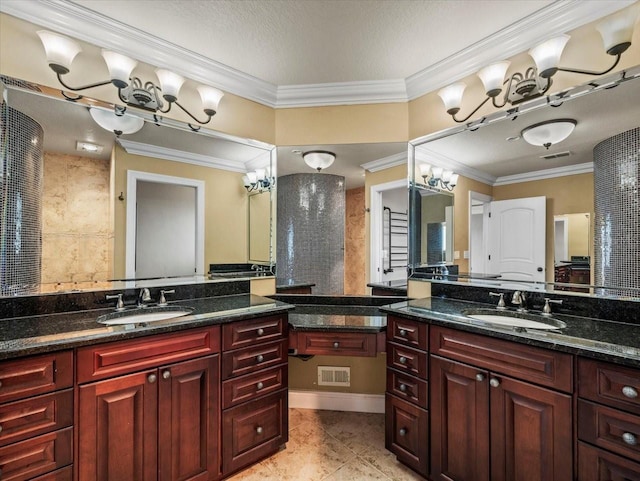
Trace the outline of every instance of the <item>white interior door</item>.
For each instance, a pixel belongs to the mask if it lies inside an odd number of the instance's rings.
[[[544,282],[545,278],[546,200],[545,196],[491,202],[488,231],[488,255],[487,264],[490,274],[499,274],[505,279]]]

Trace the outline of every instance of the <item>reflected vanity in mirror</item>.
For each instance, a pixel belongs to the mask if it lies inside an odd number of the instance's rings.
[[[112,289],[114,279],[130,280],[181,276],[199,281],[206,279],[208,264],[224,262],[273,264],[271,200],[274,188],[264,192],[251,201],[242,181],[243,173],[259,168],[270,170],[275,167],[275,147],[268,144],[195,127],[138,110],[125,113],[139,121],[137,132],[118,136],[98,125],[90,111],[97,110],[116,119],[114,106],[87,98],[67,100],[59,91],[4,77],[2,169],[13,174],[18,181],[10,185],[10,176],[5,176],[2,227],[2,295],[17,295],[76,290]],[[190,257],[179,271],[174,271],[166,262],[178,248],[166,243],[185,231],[190,230],[186,240]],[[170,219],[186,217],[176,210],[176,196],[185,197],[191,222],[187,228]],[[145,187],[186,186],[186,197],[176,190],[171,201],[162,192],[158,198]],[[150,199],[142,225],[137,214],[145,197]],[[150,267],[143,273],[135,271],[145,253]]]
[[[448,272],[453,265],[453,230],[454,224],[453,211],[454,197],[452,193],[440,191],[421,184],[416,184],[412,187],[411,200],[412,222],[413,228],[411,235],[412,244],[415,248],[410,249],[410,264],[426,272]]]

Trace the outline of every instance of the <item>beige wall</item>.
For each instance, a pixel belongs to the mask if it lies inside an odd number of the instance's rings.
[[[345,234],[344,275],[344,294],[351,295],[366,295],[365,263],[365,245],[366,241],[365,220],[365,191],[364,186],[346,191]]]
[[[593,235],[591,231],[591,215],[586,215],[584,212],[579,214],[571,214],[567,215],[568,221],[568,252],[569,256],[591,256],[593,248],[592,244],[593,240]]]

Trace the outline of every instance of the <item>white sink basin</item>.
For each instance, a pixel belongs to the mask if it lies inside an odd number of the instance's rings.
[[[505,312],[489,310],[489,309],[466,310],[464,313],[469,318],[489,324],[496,325],[527,329],[550,330],[557,330],[566,327],[565,323],[556,319],[548,318],[534,314]]]
[[[104,315],[97,318],[97,322],[106,325],[118,325],[155,322],[184,316],[192,313],[193,309],[188,307],[172,306],[162,307],[140,308],[128,311],[115,312]]]

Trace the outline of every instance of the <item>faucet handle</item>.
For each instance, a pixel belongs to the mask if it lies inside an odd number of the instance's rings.
[[[123,295],[124,294],[120,293],[119,294],[111,295],[107,295],[105,296],[107,300],[116,299],[117,299],[116,307],[116,311],[121,311],[125,309],[124,303],[123,300]]]
[[[504,293],[501,293],[489,292],[489,295],[494,297],[498,297],[499,295],[499,300],[497,305],[497,309],[505,309],[506,305],[504,299]]]
[[[166,306],[167,304],[166,297],[165,299],[165,294],[173,294],[175,293],[175,289],[170,289],[172,290],[160,290],[160,297],[158,302],[158,306]]]
[[[563,300],[556,299],[544,298],[545,302],[544,306],[542,311],[543,315],[550,315],[552,312],[551,308],[550,303],[558,304],[562,304]]]

